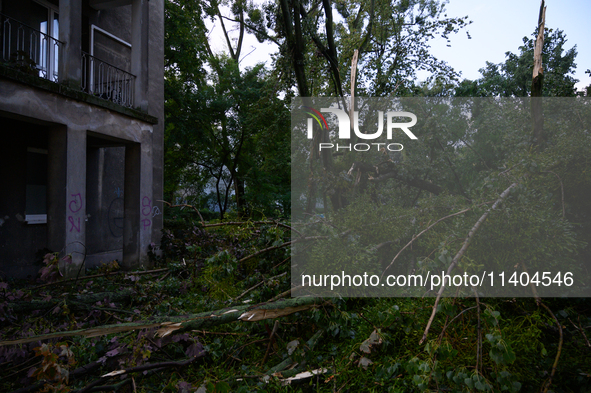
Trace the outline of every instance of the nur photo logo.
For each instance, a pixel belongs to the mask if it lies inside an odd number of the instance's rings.
[[[359,111],[353,111],[353,120],[345,110],[334,107],[320,108],[320,111],[308,106],[303,106],[305,113],[309,115],[307,119],[307,139],[313,139],[314,135],[314,123],[316,122],[321,130],[329,130],[328,122],[322,113],[328,113],[336,116],[338,123],[338,139],[344,142],[351,139],[351,130],[353,130],[355,136],[361,140],[377,140],[382,137],[384,130],[384,111],[378,111],[377,122],[377,130],[372,133],[365,133],[360,130],[359,119]],[[414,140],[418,139],[414,133],[409,128],[417,124],[417,119],[416,115],[410,112],[398,111],[388,111],[386,114],[386,138],[388,142],[382,142],[346,144],[323,142],[318,143],[319,152],[325,149],[346,150],[352,150],[361,152],[371,150],[373,145],[378,150],[385,148],[390,151],[401,151],[404,146],[400,143],[389,143],[393,138],[395,134],[395,130],[401,130],[409,139]],[[410,118],[410,121],[399,121],[405,118]]]

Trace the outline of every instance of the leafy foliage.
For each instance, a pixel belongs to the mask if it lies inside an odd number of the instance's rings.
[[[270,335],[273,325],[266,321],[218,326],[206,331],[186,332],[157,337],[153,329],[88,338],[75,337],[66,341],[52,340],[0,347],[0,361],[7,366],[2,371],[2,391],[8,391],[43,380],[38,389],[61,391],[81,389],[109,372],[202,356],[203,360],[175,369],[150,370],[103,381],[123,388],[133,376],[137,391],[191,392],[202,386],[209,391],[331,391],[348,388],[354,391],[421,391],[437,389],[456,392],[479,391],[537,391],[547,376],[557,349],[557,334],[547,313],[530,299],[487,299],[481,302],[482,311],[478,314],[474,299],[451,298],[441,301],[430,339],[423,345],[417,345],[432,304],[428,298],[379,299],[337,299],[318,309],[280,318],[275,336]],[[178,315],[241,305],[243,301],[262,302],[289,288],[288,250],[279,248],[240,262],[245,257],[288,240],[285,228],[272,224],[251,224],[205,227],[187,222],[183,225],[170,226],[165,235],[163,264],[169,270],[151,275],[136,273],[99,277],[69,285],[65,296],[61,295],[65,288],[55,285],[39,288],[12,289],[14,284],[2,283],[2,314],[9,317],[1,330],[2,340],[120,321],[149,320],[149,316]],[[586,330],[591,321],[587,300],[558,300],[548,302],[555,310],[567,336],[553,384],[555,391],[583,391],[589,388],[588,367],[591,357],[579,328]],[[305,365],[304,370],[327,369],[318,377],[296,380],[289,386],[282,386],[282,381],[290,375],[290,370],[271,371],[281,364],[285,367],[296,363]],[[63,300],[55,307],[23,314],[18,311],[19,300],[51,297]],[[110,295],[85,307],[79,300],[98,291],[112,291]],[[482,356],[476,368],[477,336],[482,336]],[[117,300],[116,294],[130,290],[134,295]]]
[[[40,347],[34,348],[37,357],[42,357],[43,359],[39,368],[29,370],[30,375],[38,380],[43,380],[52,381],[44,386],[42,392],[50,392],[63,393],[71,391],[68,386],[69,378],[69,368],[76,364],[73,353],[69,348],[67,343],[64,342],[56,344],[55,348],[50,344],[42,344]]]

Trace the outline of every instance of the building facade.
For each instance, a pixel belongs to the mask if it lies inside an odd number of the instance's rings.
[[[160,243],[162,220],[164,97],[163,79],[164,63],[164,0],[0,0],[0,277],[35,277],[43,254],[50,251],[72,256],[72,263],[61,262],[60,269],[65,276],[75,276],[89,267],[117,259],[126,270],[149,266],[148,252]]]

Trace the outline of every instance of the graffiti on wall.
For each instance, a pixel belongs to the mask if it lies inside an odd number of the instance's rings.
[[[152,217],[153,219],[152,212],[152,203],[151,199],[147,196],[142,197],[141,206],[141,213],[144,217],[141,221],[144,230],[148,230],[152,223],[150,218]]]
[[[123,236],[124,226],[124,203],[123,192],[120,188],[116,188],[115,191],[116,198],[112,199],[109,205],[106,216],[107,222],[107,226],[112,237],[118,238]],[[152,225],[152,219],[157,216],[163,214],[159,207],[152,204],[152,200],[147,195],[141,198],[140,206],[141,218],[140,225],[143,230],[148,230]],[[73,209],[77,211],[78,203],[71,203]],[[73,226],[79,229],[79,222],[74,221]]]
[[[81,230],[81,218],[79,213],[82,211],[83,203],[81,193],[77,193],[75,194],[71,194],[72,199],[68,202],[68,208],[70,213],[68,216],[68,220],[70,225],[69,232],[75,231],[79,233]]]
[[[153,206],[152,214],[152,218],[156,217],[157,215],[161,215],[162,213],[158,206]]]

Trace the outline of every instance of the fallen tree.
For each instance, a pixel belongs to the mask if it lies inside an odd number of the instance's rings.
[[[82,336],[87,338],[142,329],[157,329],[156,336],[164,337],[174,332],[179,333],[189,330],[202,329],[238,321],[247,322],[252,322],[283,317],[301,311],[305,311],[326,303],[325,299],[313,297],[301,297],[274,302],[234,307],[191,315],[168,317],[158,317],[151,320],[100,326],[86,329],[66,331],[28,337],[22,339],[1,341],[0,346],[21,344],[58,338]]]

